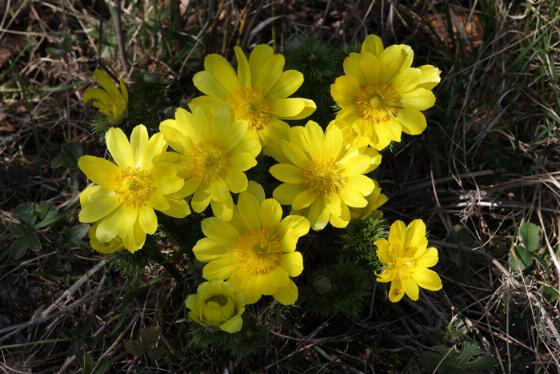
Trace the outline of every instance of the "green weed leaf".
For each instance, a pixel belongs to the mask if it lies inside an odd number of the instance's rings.
[[[522,272],[533,264],[533,257],[531,253],[525,247],[516,245],[512,250],[509,255],[509,261],[510,267],[514,270]]]
[[[518,233],[521,238],[526,249],[532,252],[536,251],[540,246],[540,231],[538,226],[532,223],[523,223],[519,228]]]
[[[450,347],[442,345],[434,347],[432,352],[424,352],[419,358],[419,362],[422,367],[431,372],[437,369],[437,373],[444,374],[448,373],[451,374],[462,373],[475,374],[489,372],[495,364],[494,358],[483,351],[477,343],[468,341],[461,343],[461,347]]]

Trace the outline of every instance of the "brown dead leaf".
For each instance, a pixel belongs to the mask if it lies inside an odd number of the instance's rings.
[[[179,3],[179,10],[180,16],[184,16],[189,6],[189,4],[190,0],[180,0]]]
[[[16,131],[16,128],[11,124],[6,122],[0,124],[0,132],[11,133]]]
[[[470,17],[468,14],[459,14],[451,11],[452,31],[456,38],[461,38],[467,42],[467,45],[471,45],[475,48],[481,44],[483,39],[483,27],[482,22],[479,16],[475,14]],[[449,45],[451,44],[451,39],[448,34],[448,26],[446,21],[447,17],[443,14],[437,15],[429,15],[427,18],[430,24],[434,30],[439,40]]]

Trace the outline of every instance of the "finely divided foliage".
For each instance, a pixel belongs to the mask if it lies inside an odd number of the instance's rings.
[[[201,276],[207,280],[185,300],[190,319],[201,325],[233,334],[242,330],[245,305],[254,304],[267,294],[285,306],[297,303],[299,292],[293,278],[302,274],[304,261],[297,244],[310,230],[321,231],[330,223],[334,228],[346,228],[351,219],[368,219],[388,199],[370,173],[381,164],[380,150],[401,139],[401,132],[418,136],[426,127],[426,120],[421,111],[434,105],[435,97],[431,90],[439,81],[439,70],[431,65],[412,68],[413,50],[407,45],[396,45],[384,48],[379,37],[371,35],[366,38],[359,53],[351,53],[344,61],[344,75],[336,79],[330,91],[341,110],[326,128],[310,120],[303,126],[290,126],[286,121],[306,118],[316,110],[315,103],[310,99],[291,97],[303,83],[304,76],[296,70],[284,70],[284,57],[265,44],[256,46],[248,58],[239,47],[235,48],[237,71],[221,56],[212,53],[204,59],[204,70],[194,75],[193,84],[206,95],[194,98],[189,104],[190,111],[177,107],[174,118],[162,121],[158,133],[150,137],[144,125],[135,126],[129,140],[120,128],[111,128],[106,133],[106,144],[114,162],[92,156],[81,156],[79,167],[93,183],[80,194],[80,222],[93,223],[89,235],[92,248],[102,253],[112,253],[125,249],[133,253],[143,247],[148,234],[154,234],[159,226],[155,211],[180,219],[193,211],[202,215],[211,206],[213,216],[202,220],[201,229],[204,236],[191,248],[197,260],[205,264]],[[389,300],[396,303],[406,294],[411,300],[419,300],[419,287],[434,291],[442,288],[440,277],[428,268],[438,263],[437,249],[427,246],[426,230],[423,221],[415,220],[407,227],[400,221],[393,223],[388,240],[376,240],[377,256],[383,267],[376,280],[390,283]],[[117,124],[127,110],[127,90],[121,80],[119,87],[102,71],[96,70],[95,77],[104,90],[93,88],[85,92],[84,101],[94,99],[94,105],[113,123]],[[261,152],[277,161],[268,171],[279,182],[270,198],[266,198],[263,187],[255,181],[249,181],[246,173],[255,166]],[[286,216],[280,204],[291,206],[291,213]],[[232,194],[238,194],[236,204]]]

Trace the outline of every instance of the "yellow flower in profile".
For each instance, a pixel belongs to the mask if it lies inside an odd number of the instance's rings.
[[[365,208],[351,208],[351,218],[356,219],[364,219],[369,217],[374,214],[378,214],[378,218],[383,216],[382,211],[378,211],[379,206],[380,207],[388,201],[388,197],[380,191],[381,189],[377,181],[374,180],[375,187],[371,194],[366,197],[368,204]]]
[[[122,80],[119,80],[119,86],[118,88],[109,75],[100,69],[96,69],[94,75],[97,82],[102,88],[90,88],[86,90],[83,97],[83,101],[86,102],[93,100],[93,106],[106,116],[107,116],[112,123],[116,124],[122,119],[126,111],[128,104],[128,92]]]
[[[171,164],[153,164],[153,159],[165,151],[166,144],[162,134],[158,133],[150,138],[144,125],[138,125],[133,130],[129,141],[120,128],[110,128],[105,135],[107,147],[117,165],[103,158],[91,156],[83,156],[79,159],[78,166],[94,184],[86,188],[80,195],[81,210],[79,214],[80,223],[98,223],[95,227],[95,237],[99,242],[107,244],[119,239],[130,252],[134,252],[142,247],[147,234],[154,234],[157,228],[157,219],[154,209],[172,217],[181,218],[189,214],[189,208],[180,192],[185,181],[176,175],[176,170]]]
[[[224,220],[230,220],[233,214],[233,202],[230,191],[234,193],[240,193],[247,189],[248,181],[244,172],[253,167],[257,164],[256,157],[260,153],[261,147],[258,141],[247,136],[247,124],[234,120],[230,110],[223,107],[215,112],[198,107],[191,113],[181,108],[176,109],[175,119],[164,120],[160,125],[160,130],[169,144],[177,153],[168,152],[159,159],[171,163],[177,167],[179,176],[185,179],[185,183],[182,193],[187,196],[193,195],[191,206],[195,212],[202,212],[211,204],[214,215]]]
[[[125,249],[122,239],[118,236],[106,243],[102,242],[97,239],[96,234],[98,224],[97,223],[92,226],[88,232],[88,236],[90,240],[90,246],[96,251],[103,254],[111,254]]]
[[[255,194],[250,187],[249,190],[240,194],[232,220],[228,222],[213,217],[202,220],[202,231],[206,237],[198,241],[193,249],[197,260],[207,263],[203,269],[203,277],[208,280],[227,279],[232,283],[236,291],[244,294],[247,304],[255,303],[264,295],[271,295],[280,303],[286,305],[295,303],[298,297],[298,288],[290,278],[300,275],[303,269],[303,259],[301,253],[295,250],[298,239],[309,232],[309,222],[302,216],[290,215],[282,219],[282,208],[275,199],[264,199],[264,192],[261,187]]]
[[[301,98],[287,98],[297,91],[304,81],[303,74],[294,70],[283,71],[285,60],[283,55],[274,53],[273,49],[269,46],[263,44],[255,46],[248,59],[239,46],[234,48],[237,61],[237,73],[233,68],[221,55],[211,54],[206,57],[204,62],[205,70],[195,74],[192,81],[196,87],[207,96],[196,97],[191,101],[190,106],[195,107],[199,105],[215,108],[227,106],[233,110],[236,119],[245,121],[249,129],[249,134],[260,141],[266,154],[270,155],[279,151],[277,145],[278,139],[285,138],[289,125],[282,120],[294,120],[306,118],[314,112],[316,108],[315,104],[312,100]]]
[[[235,333],[241,330],[243,325],[242,315],[245,309],[242,297],[239,293],[235,293],[233,286],[228,282],[220,280],[205,282],[199,285],[196,294],[192,294],[187,297],[185,301],[185,305],[189,310],[189,318],[194,321],[204,326],[215,327],[230,334]]]
[[[384,48],[381,38],[375,35],[369,35],[362,44],[360,53],[351,53],[344,61],[343,67],[345,75],[337,78],[331,88],[331,94],[340,109],[336,117],[337,123],[341,126],[351,126],[359,137],[379,151],[388,146],[391,141],[400,142],[402,132],[411,135],[420,135],[427,126],[423,111],[433,106],[436,99],[431,90],[440,82],[440,70],[431,65],[424,65],[417,68],[411,67],[413,59],[413,51],[408,45],[394,45]]]
[[[378,240],[374,242],[377,249],[377,256],[384,267],[382,272],[377,275],[377,281],[384,283],[391,282],[389,294],[389,301],[394,302],[400,301],[405,293],[412,301],[417,301],[419,297],[419,287],[432,291],[439,291],[442,287],[442,282],[437,273],[427,268],[437,265],[438,259],[438,253],[436,248],[428,246],[428,241],[426,237],[426,226],[422,220],[416,219],[407,226],[400,220],[394,222],[391,226],[388,240]]]
[[[380,165],[381,157],[377,152],[368,154],[344,144],[342,130],[332,123],[327,127],[325,133],[317,123],[310,121],[304,126],[291,127],[288,141],[282,141],[282,149],[284,156],[282,162],[271,167],[269,172],[283,183],[273,191],[273,196],[282,204],[291,205],[295,213],[305,215],[309,220],[314,230],[321,230],[330,222],[333,226],[341,228],[346,227],[351,217],[349,208],[365,208],[369,202],[365,199],[375,188],[375,182],[365,174]]]

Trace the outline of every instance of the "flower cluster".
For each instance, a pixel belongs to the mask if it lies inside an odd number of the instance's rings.
[[[413,52],[409,46],[397,45],[384,48],[379,37],[371,35],[366,38],[359,53],[352,53],[344,60],[344,73],[331,85],[331,95],[341,109],[335,119],[324,128],[311,120],[303,126],[290,126],[286,121],[303,119],[315,112],[316,106],[312,100],[292,96],[303,83],[304,76],[296,70],[284,70],[284,57],[265,44],[256,46],[248,58],[239,47],[235,47],[236,69],[222,56],[211,54],[204,59],[204,70],[194,75],[193,84],[205,95],[194,98],[187,109],[177,108],[174,118],[161,121],[158,132],[150,137],[144,125],[137,125],[128,138],[120,128],[110,128],[105,135],[106,145],[114,162],[91,156],[82,156],[78,166],[92,182],[80,195],[80,222],[92,223],[89,235],[92,248],[104,254],[126,249],[133,252],[143,247],[147,234],[154,234],[159,226],[155,211],[178,219],[211,208],[213,216],[202,220],[202,237],[192,249],[197,260],[205,264],[202,275],[207,280],[185,301],[191,319],[200,324],[232,333],[241,330],[244,305],[255,303],[265,294],[284,304],[294,304],[298,298],[298,288],[292,279],[303,272],[303,256],[297,249],[298,240],[311,230],[320,231],[330,223],[335,228],[346,228],[351,219],[367,218],[388,200],[370,174],[381,164],[380,152],[392,141],[401,141],[401,132],[418,136],[427,126],[422,111],[434,105],[435,97],[431,90],[439,81],[439,70],[431,65],[412,68]],[[389,239],[375,242],[379,259],[386,268],[377,276],[379,282],[391,282],[390,301],[399,301],[405,292],[412,300],[418,299],[418,286],[431,290],[441,289],[441,280],[428,268],[437,262],[437,250],[428,247],[423,222],[416,220],[407,229],[399,220],[393,225]],[[91,101],[115,125],[127,112],[128,94],[122,80],[119,87],[102,71],[96,70],[95,77],[103,89],[91,88],[84,94],[84,101]],[[268,171],[279,182],[268,199],[261,185],[248,179],[246,172],[256,166],[260,152],[276,161]],[[291,212],[285,216],[281,205],[290,206]]]

